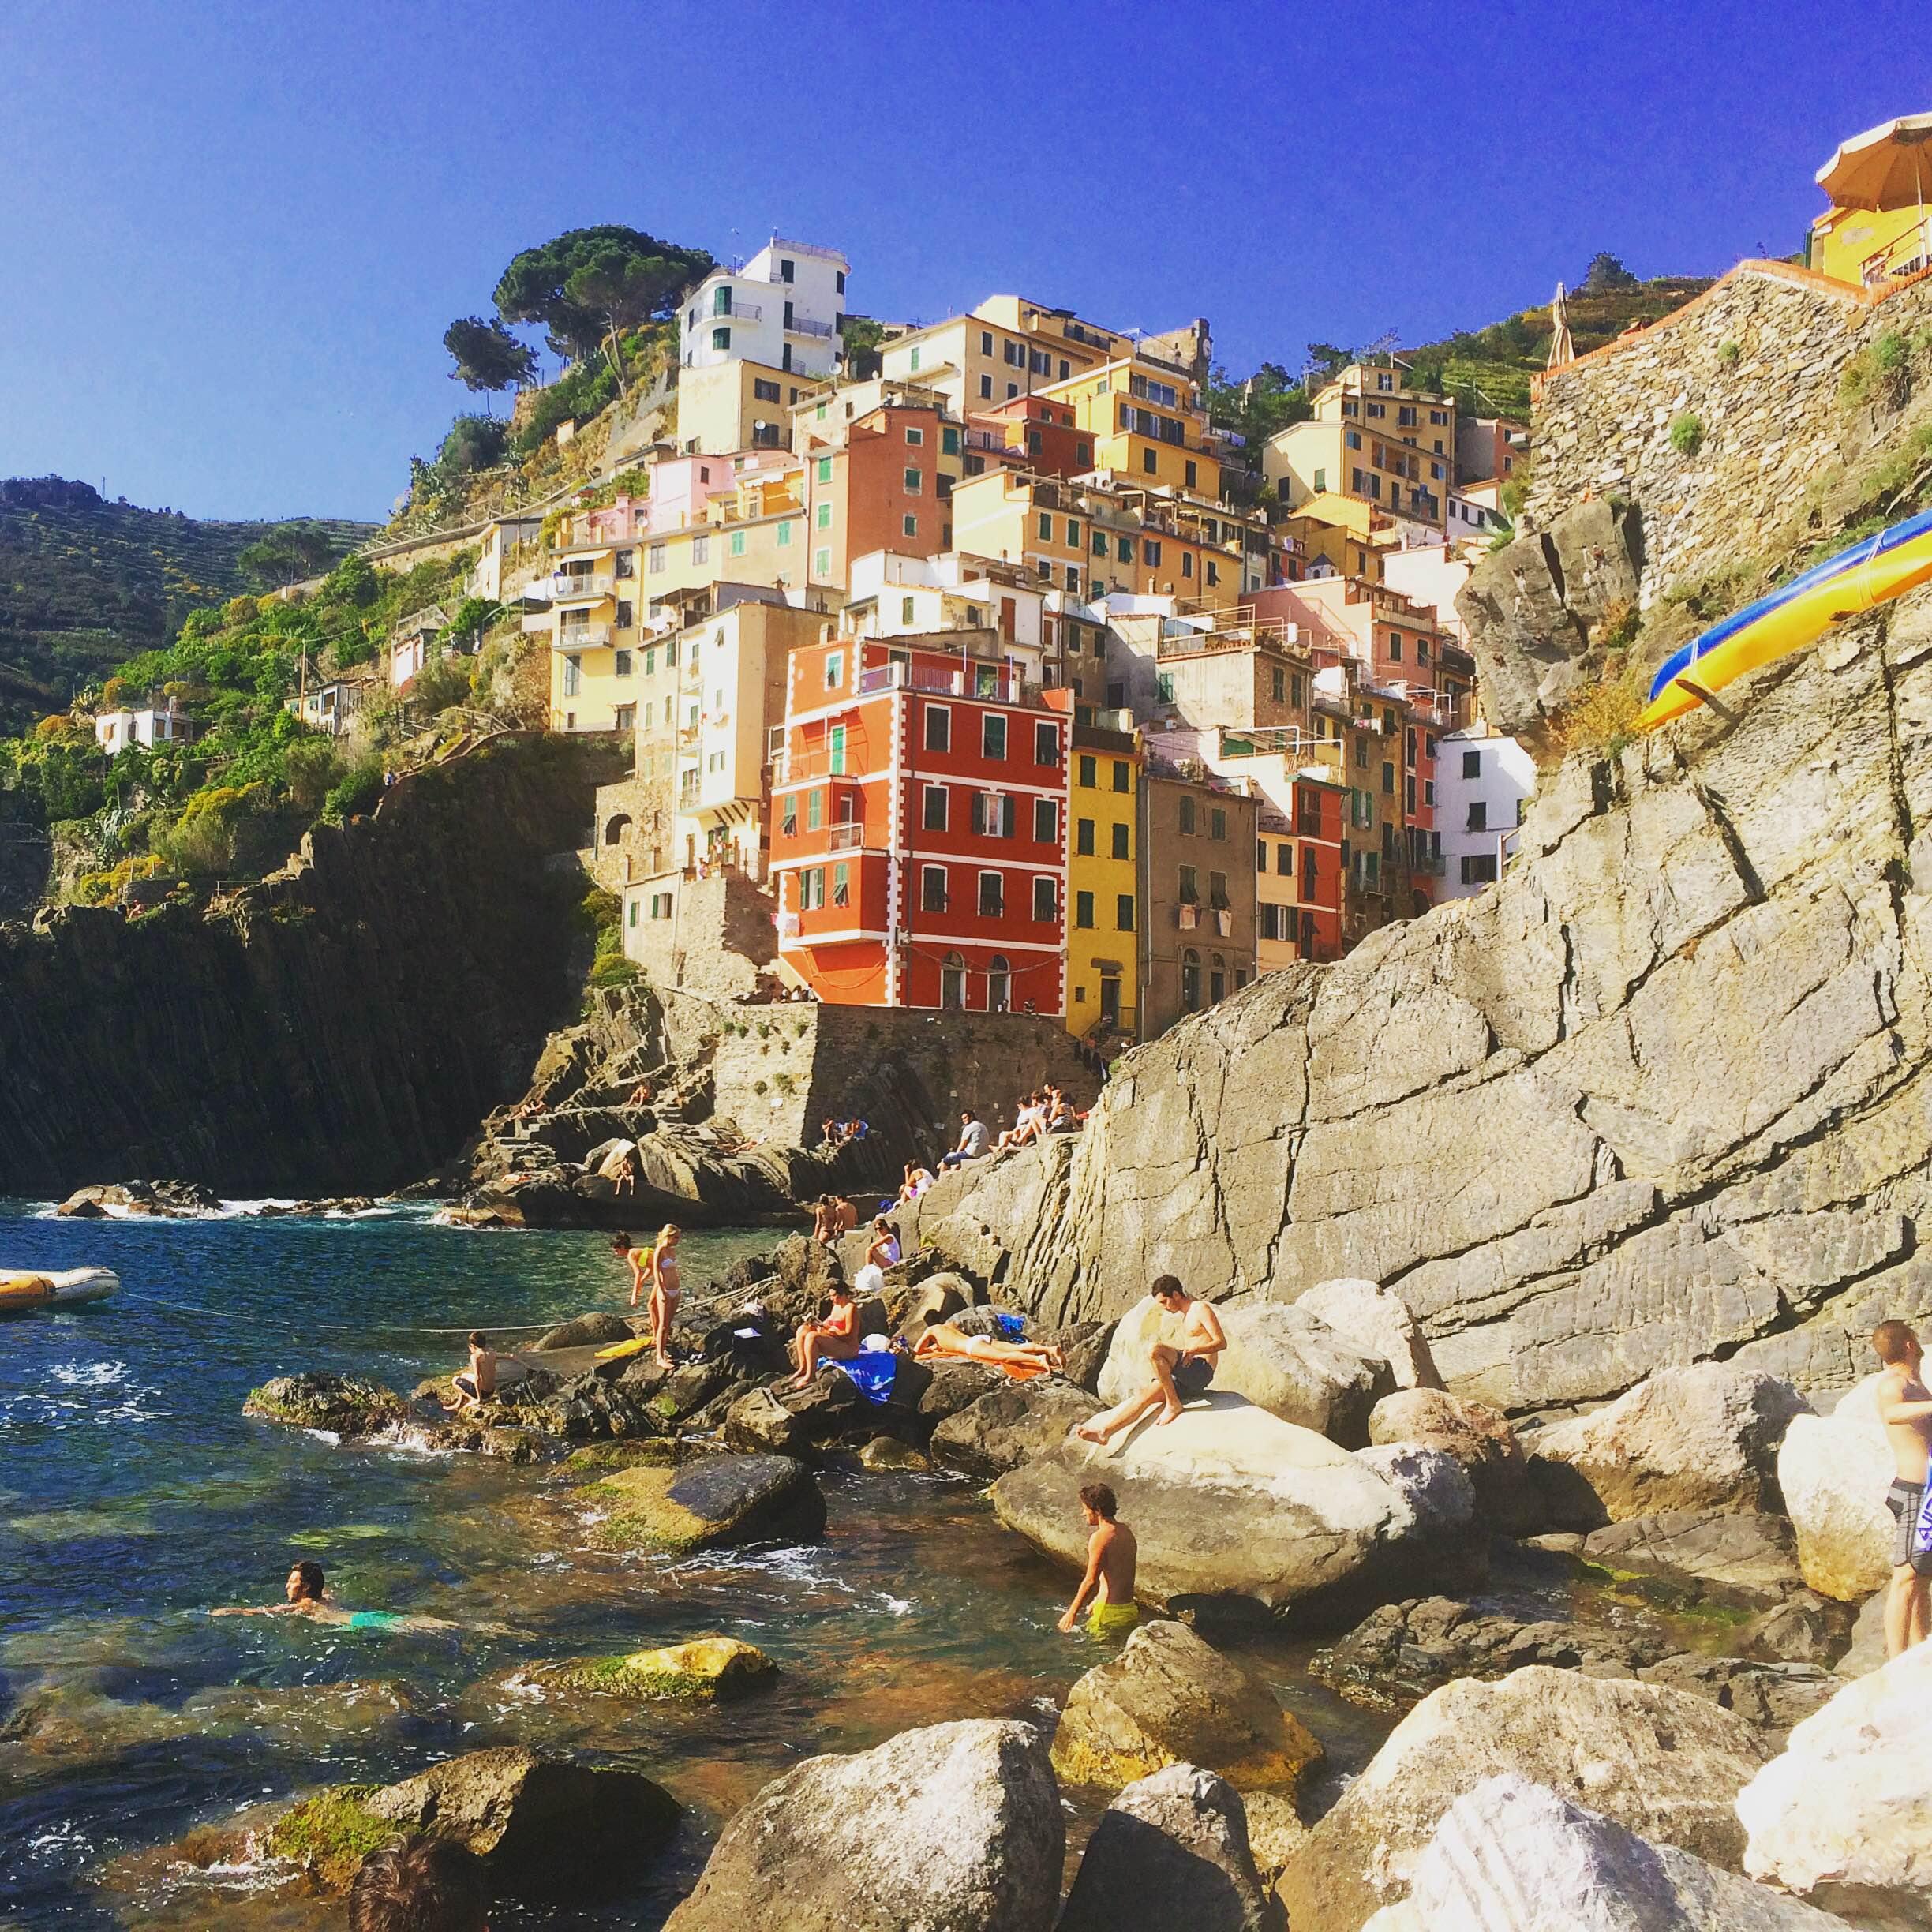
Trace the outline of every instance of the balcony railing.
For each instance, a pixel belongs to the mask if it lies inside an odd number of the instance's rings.
[[[554,601],[608,597],[614,593],[615,581],[613,575],[607,572],[568,573],[560,571],[553,574],[550,581],[550,595]]]
[[[719,313],[714,309],[711,314],[700,317],[700,328],[712,324],[725,324],[737,320],[755,321],[762,320],[762,305],[755,302],[734,301],[733,305]]]
[[[558,627],[555,639],[555,648],[564,650],[576,650],[608,646],[612,642],[612,627],[607,622]]]
[[[860,849],[863,841],[863,826],[857,822],[846,822],[833,825],[829,831],[826,847],[829,852]]]
[[[973,672],[927,669],[897,662],[861,670],[856,684],[860,696],[896,688],[960,697],[977,697],[999,702],[1019,703],[1022,681],[1002,670],[982,678],[975,668]]]
[[[796,316],[784,325],[785,333],[819,338],[830,338],[835,332],[833,324]]]

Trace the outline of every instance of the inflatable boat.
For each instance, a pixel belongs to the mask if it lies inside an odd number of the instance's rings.
[[[119,1277],[105,1267],[93,1267],[64,1271],[24,1272],[0,1268],[0,1317],[106,1300],[118,1291]]]
[[[1932,578],[1932,512],[1928,511],[1866,538],[1709,628],[1665,661],[1655,676],[1638,727],[1646,731],[1683,715],[1743,675],[1805,646],[1839,620],[1874,608]]]

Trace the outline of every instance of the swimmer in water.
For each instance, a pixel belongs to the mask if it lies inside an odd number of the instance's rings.
[[[314,1622],[359,1631],[444,1631],[460,1627],[451,1621],[429,1616],[377,1611],[348,1612],[328,1599],[323,1566],[313,1559],[302,1559],[294,1564],[285,1582],[285,1601],[274,1605],[227,1607],[211,1611],[212,1616],[296,1616]]]

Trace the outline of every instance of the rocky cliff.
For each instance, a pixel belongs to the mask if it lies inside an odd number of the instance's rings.
[[[1342,963],[1275,975],[1125,1060],[1078,1148],[1025,1155],[945,1185],[923,1205],[920,1231],[1058,1321],[1118,1313],[1164,1268],[1204,1294],[1291,1299],[1328,1276],[1367,1276],[1396,1287],[1420,1316],[1451,1387],[1518,1413],[1610,1398],[1663,1365],[1735,1356],[1818,1389],[1855,1380],[1877,1319],[1932,1317],[1932,1271],[1916,1252],[1916,1222],[1932,1193],[1928,941],[1932,894],[1932,592],[1922,592],[1732,688],[1717,710],[1608,752],[1577,754],[1548,781],[1496,889],[1376,935]],[[1870,493],[1870,468],[1924,454],[1911,346],[1877,406],[1837,379],[1878,337],[1866,304],[1743,270],[1672,322],[1554,380],[1537,419],[1537,524],[1462,600],[1497,721],[1529,727],[1601,676],[1597,628],[1619,605],[1668,598],[1687,574],[1722,575],[1753,535],[1829,542]],[[1700,467],[1671,448],[1672,408],[1702,407],[1709,440]],[[1851,390],[1861,455],[1822,494],[1806,482],[1845,436]],[[1894,335],[1927,298],[1908,290],[1885,318]]]
[[[577,844],[605,754],[561,742],[505,739],[399,782],[372,818],[313,830],[286,871],[201,908],[167,905],[130,923],[118,911],[63,910],[32,929],[0,926],[0,1052],[9,1103],[0,1112],[0,1195],[47,1195],[128,1174],[163,1174],[203,1182],[229,1196],[380,1191],[411,1181],[450,1158],[489,1109],[522,1088],[548,1030],[571,1014],[580,878],[545,862]]]

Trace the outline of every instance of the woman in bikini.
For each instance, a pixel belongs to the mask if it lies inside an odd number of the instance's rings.
[[[949,1323],[932,1325],[920,1336],[912,1351],[916,1361],[935,1356],[979,1361],[990,1366],[1042,1372],[1065,1372],[1065,1358],[1058,1348],[1041,1344],[1008,1342],[983,1335],[964,1334]]]
[[[824,1323],[807,1321],[801,1324],[795,1339],[795,1375],[788,1387],[797,1391],[807,1387],[821,1361],[848,1360],[860,1353],[860,1339],[857,1333],[858,1307],[852,1286],[840,1282],[831,1287],[832,1306]]]
[[[658,1365],[674,1366],[669,1351],[669,1340],[681,1291],[677,1250],[680,1231],[675,1224],[667,1224],[661,1230],[648,1265],[652,1286],[649,1305],[653,1330],[653,1360]]]

